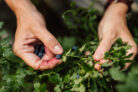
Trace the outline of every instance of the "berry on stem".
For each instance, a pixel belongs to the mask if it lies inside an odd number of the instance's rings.
[[[78,49],[76,46],[73,46],[72,49],[74,51]]]
[[[35,54],[40,58],[42,58],[44,56],[45,52],[44,45],[35,45],[34,47],[35,49],[34,54]]]
[[[77,79],[81,77],[80,76],[78,73],[76,76]]]
[[[61,59],[62,57],[62,55],[56,55],[56,56],[57,59]]]
[[[43,57],[43,53],[39,52],[38,56],[41,58]]]

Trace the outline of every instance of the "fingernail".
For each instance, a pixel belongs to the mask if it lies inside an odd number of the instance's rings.
[[[62,52],[62,50],[61,46],[57,45],[54,47],[55,52],[59,53],[60,55]]]
[[[94,59],[97,60],[99,60],[103,58],[103,54],[101,53],[97,53],[97,55],[95,55]]]

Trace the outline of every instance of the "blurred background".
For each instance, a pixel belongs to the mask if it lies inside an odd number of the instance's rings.
[[[72,33],[68,30],[66,26],[63,22],[62,17],[63,12],[70,8],[70,3],[72,2],[76,2],[76,4],[79,8],[80,7],[88,8],[89,5],[93,4],[93,7],[98,10],[98,14],[102,17],[104,8],[104,3],[105,5],[106,0],[32,0],[32,1],[37,8],[43,15],[47,24],[47,27],[60,41],[62,37],[62,40],[64,45],[69,48],[70,47],[75,44],[76,44],[76,39],[78,39],[74,36],[72,36]],[[3,21],[4,23],[4,29],[7,30],[9,35],[11,35],[12,41],[13,41],[16,28],[16,18],[12,11],[11,10],[6,4],[4,1],[5,0],[0,0],[0,21]],[[134,36],[136,42],[138,43],[138,24],[138,17],[137,19],[138,13],[138,0],[135,0],[132,6],[132,12],[130,16],[128,16],[128,24],[130,29]],[[72,44],[68,45],[67,44],[68,42]]]

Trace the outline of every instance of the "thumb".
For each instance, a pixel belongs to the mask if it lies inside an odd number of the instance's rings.
[[[93,58],[95,61],[99,61],[104,57],[104,53],[110,50],[110,49],[112,45],[115,41],[117,39],[114,39],[108,36],[105,36],[101,41],[97,49],[94,54]]]
[[[43,28],[44,29],[40,29],[39,32],[38,31],[35,35],[39,38],[38,39],[42,41],[45,46],[54,54],[62,54],[63,52],[63,50],[61,46],[54,36],[50,33],[47,29]]]

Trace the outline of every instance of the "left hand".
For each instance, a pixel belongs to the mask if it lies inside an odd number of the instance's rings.
[[[101,41],[93,57],[95,61],[99,61],[99,64],[95,64],[95,68],[96,70],[100,70],[101,69],[101,65],[99,65],[105,62],[105,60],[103,60],[104,54],[105,52],[109,51],[111,47],[114,43],[119,37],[123,40],[123,42],[128,44],[132,46],[132,47],[129,51],[128,49],[128,54],[133,53],[133,56],[129,59],[134,59],[135,55],[136,57],[137,51],[137,46],[133,39],[133,38],[127,26],[126,17],[126,15],[128,8],[125,4],[121,3],[116,3],[118,4],[111,4],[109,7],[106,11],[103,18],[100,23],[99,25],[98,32],[99,38]],[[130,63],[126,63],[125,69],[126,67],[127,69],[130,65]]]

